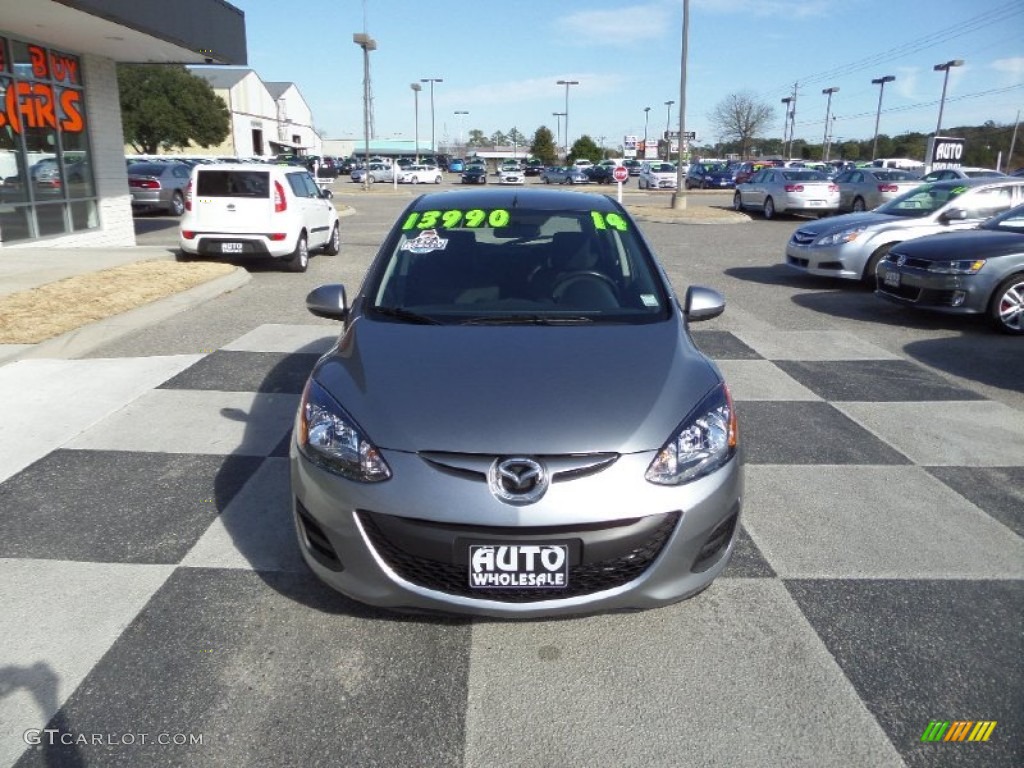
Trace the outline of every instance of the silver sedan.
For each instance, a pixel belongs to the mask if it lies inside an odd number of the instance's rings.
[[[748,181],[737,185],[733,203],[734,210],[741,211],[747,209],[760,210],[766,219],[773,219],[777,214],[792,213],[810,213],[822,215],[837,212],[839,205],[839,187],[824,174],[813,170],[797,168],[766,168],[759,171]]]
[[[858,212],[873,209],[918,186],[921,182],[919,175],[912,172],[894,169],[877,168],[862,168],[845,171],[834,178],[834,182],[838,185],[840,194],[840,210]]]

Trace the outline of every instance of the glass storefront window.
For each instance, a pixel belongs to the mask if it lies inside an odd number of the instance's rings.
[[[88,138],[80,58],[41,45],[0,37],[0,241],[6,243],[98,227],[97,204]]]

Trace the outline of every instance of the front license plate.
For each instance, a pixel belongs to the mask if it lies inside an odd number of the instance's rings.
[[[469,585],[475,589],[563,589],[568,586],[569,551],[567,545],[540,544],[536,545],[469,545]]]
[[[238,242],[226,242],[221,244],[221,253],[243,253],[243,244]]]
[[[901,277],[899,272],[888,270],[885,275],[883,282],[885,286],[897,287],[899,286]]]

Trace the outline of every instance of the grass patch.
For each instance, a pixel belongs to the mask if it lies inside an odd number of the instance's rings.
[[[32,344],[41,342],[96,321],[111,317],[228,274],[236,268],[232,265],[218,262],[179,262],[164,260],[128,264],[92,273],[75,276],[28,290],[0,297],[0,344]]]

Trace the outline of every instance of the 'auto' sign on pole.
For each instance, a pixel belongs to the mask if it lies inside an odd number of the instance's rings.
[[[965,145],[965,139],[961,138],[935,136],[930,139],[927,157],[928,170],[932,170],[948,168],[959,168],[962,164]]]

